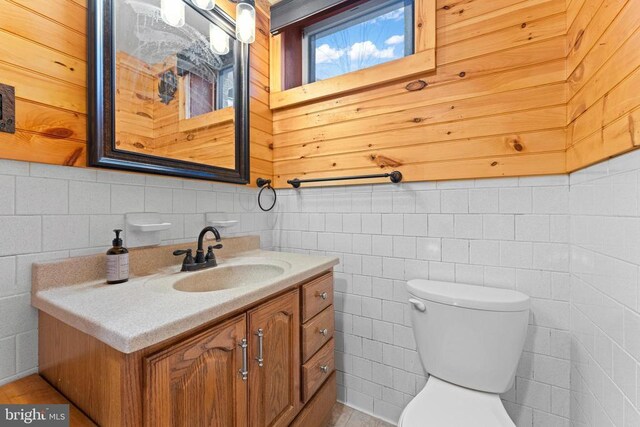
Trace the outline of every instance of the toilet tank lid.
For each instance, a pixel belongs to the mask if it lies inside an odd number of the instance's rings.
[[[426,300],[454,306],[481,310],[505,312],[522,311],[529,309],[530,303],[529,297],[523,293],[512,290],[448,282],[437,281],[422,279],[414,279],[407,282],[407,288],[409,293],[414,296]]]

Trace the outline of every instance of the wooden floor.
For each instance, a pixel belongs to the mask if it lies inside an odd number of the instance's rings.
[[[34,374],[5,385],[0,388],[0,403],[5,404],[70,404],[70,425],[74,427],[95,427],[96,425],[42,378],[38,375]]]
[[[393,427],[393,425],[353,409],[340,403],[336,403],[333,408],[331,420],[328,427]]]
[[[5,385],[0,388],[0,403],[5,404],[9,403],[18,404],[61,403],[69,403],[66,399],[38,375],[36,374]],[[340,403],[336,403],[333,408],[329,427],[393,427],[393,425],[368,415],[346,406]],[[71,405],[71,425],[75,427],[84,426],[96,426],[82,413],[75,406]]]

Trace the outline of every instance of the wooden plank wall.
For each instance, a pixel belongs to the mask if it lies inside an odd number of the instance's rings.
[[[155,150],[154,137],[155,130],[154,109],[155,100],[159,98],[156,94],[157,87],[152,69],[150,65],[124,52],[116,52],[116,69],[115,82],[117,88],[115,95],[117,109],[116,113],[117,117],[115,129],[115,143],[117,148],[149,155],[153,155]]]
[[[567,61],[568,83],[568,124],[567,170],[570,172],[635,148],[640,144],[640,0],[572,0],[568,6],[568,52]]]
[[[286,178],[367,173],[400,168],[408,181],[562,173],[576,170],[640,145],[640,47],[640,3],[636,0],[463,0],[459,2],[437,0],[437,72],[418,77],[429,84],[423,91],[410,92],[405,89],[415,78],[273,112],[269,108],[269,49],[268,20],[263,7],[258,20],[257,42],[252,45],[251,80],[251,180],[275,175],[277,186],[286,186]],[[0,158],[79,166],[85,166],[86,142],[86,0],[0,0],[0,81],[16,87],[17,134],[0,133]]]
[[[286,186],[286,180],[295,177],[336,176],[379,172],[399,168],[409,181],[564,173],[565,169],[566,127],[566,2],[562,0],[501,0],[463,1],[437,0],[437,71],[418,77],[429,84],[423,91],[409,92],[404,87],[416,78],[273,112],[274,172],[277,186]]]
[[[66,165],[85,166],[87,133],[86,122],[86,14],[87,0],[0,0],[0,82],[16,87],[16,135],[0,133],[0,158]],[[269,82],[269,60],[268,19],[262,11],[258,16],[257,41],[251,46],[251,183],[259,176],[272,177],[272,116],[269,106],[268,94]]]

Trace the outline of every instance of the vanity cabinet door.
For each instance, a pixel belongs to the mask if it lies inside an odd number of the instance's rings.
[[[247,418],[248,381],[243,379],[241,372],[243,365],[243,349],[240,345],[246,334],[246,315],[241,315],[145,359],[145,391],[144,414],[145,426],[224,427],[244,427],[248,425]]]
[[[249,423],[252,427],[275,426],[288,426],[301,408],[300,391],[300,332],[299,294],[297,289],[261,305],[248,313],[249,353],[250,357],[249,370]]]

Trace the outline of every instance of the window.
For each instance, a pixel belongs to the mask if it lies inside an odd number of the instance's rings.
[[[233,106],[234,96],[234,82],[233,67],[226,67],[219,70],[215,75],[207,77],[203,77],[195,73],[181,70],[184,92],[184,106],[183,119],[187,119],[210,113],[210,112]]]
[[[413,54],[414,38],[413,30],[414,26],[413,0],[371,0],[365,3],[303,28],[302,55],[303,62],[302,67],[303,83],[311,83],[401,58]]]
[[[436,69],[436,0],[311,0],[293,0],[276,3],[272,9],[272,34],[270,54],[270,108],[276,110],[314,101],[325,98],[334,98],[348,93],[431,72]],[[327,9],[319,9],[323,4]]]
[[[229,66],[220,70],[219,77],[219,87],[217,103],[217,109],[221,109],[229,107],[233,107],[234,103],[234,84],[235,84],[234,80],[233,67]]]

